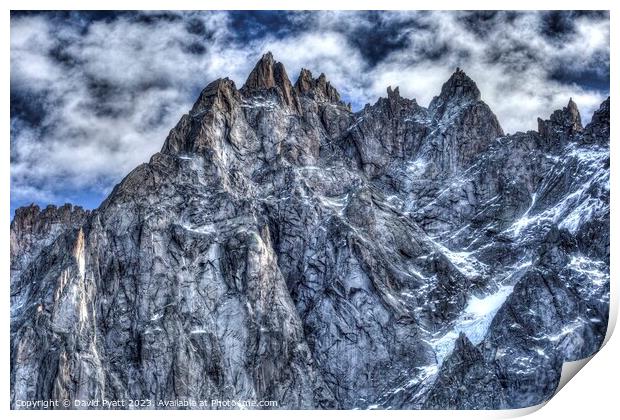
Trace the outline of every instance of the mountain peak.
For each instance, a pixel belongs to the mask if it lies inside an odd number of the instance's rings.
[[[218,100],[220,101],[225,97],[229,102],[233,99],[239,99],[239,94],[233,81],[227,77],[225,78],[220,78],[208,84],[201,92],[198,98],[191,109],[190,114],[196,114],[205,111],[213,106]]]
[[[399,86],[398,88],[398,86],[393,89],[391,88],[393,87],[389,86],[388,85],[387,90],[388,99],[396,99],[400,98]]]
[[[576,104],[571,97],[566,107],[562,110],[566,120],[572,125],[579,126],[577,127],[581,128],[581,118],[580,113]]]
[[[310,70],[302,68],[300,72],[299,76],[295,84],[295,88],[298,93],[304,93],[312,90],[315,80],[314,82],[313,76]]]
[[[562,110],[557,110],[550,116],[550,120],[556,123],[579,130],[582,128],[581,124],[581,120],[580,113],[576,104],[571,97],[566,107],[562,108]]]
[[[251,72],[241,90],[248,92],[260,89],[268,89],[276,86],[276,67],[280,70],[285,70],[282,64],[275,61],[271,52],[267,52],[258,61]]]
[[[575,102],[570,98],[567,106],[557,110],[552,113],[548,120],[538,119],[538,131],[544,138],[556,138],[560,132],[569,135],[583,130],[580,113]]]
[[[610,113],[610,99],[609,97],[604,101],[602,102],[598,110],[594,112],[590,123],[585,127],[586,137],[587,140],[598,140],[604,142],[609,142]]]
[[[266,52],[256,64],[240,91],[244,95],[251,95],[256,92],[277,88],[279,95],[285,104],[299,110],[298,102],[294,91],[283,64],[275,60],[271,52]]]
[[[480,100],[480,92],[475,82],[461,69],[458,66],[455,71],[448,80],[442,87],[440,96],[446,99],[453,98],[464,98],[476,100]]]
[[[314,79],[310,70],[302,68],[299,76],[295,84],[295,90],[299,96],[308,96],[319,102],[329,102],[344,105],[338,92],[327,79],[324,73],[321,73],[318,78]]]
[[[461,69],[458,66],[455,71],[443,85],[439,96],[434,97],[429,106],[429,110],[436,114],[443,114],[447,108],[449,104],[460,104],[478,101],[481,99],[481,94],[475,82]]]

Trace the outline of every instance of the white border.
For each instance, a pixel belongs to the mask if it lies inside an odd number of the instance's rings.
[[[373,1],[365,0],[352,1],[314,0],[310,2],[296,2],[281,0],[264,0],[258,8],[256,2],[240,0],[210,1],[201,2],[186,0],[167,1],[157,0],[108,0],[104,2],[65,0],[49,2],[28,0],[3,2],[7,6],[1,27],[4,64],[1,69],[5,87],[0,105],[4,124],[0,170],[1,175],[0,192],[4,202],[0,210],[0,217],[4,227],[0,247],[3,257],[0,262],[5,283],[3,291],[6,306],[2,315],[3,320],[0,333],[2,340],[1,352],[4,365],[0,390],[0,408],[12,418],[81,418],[85,416],[105,418],[203,418],[207,417],[245,419],[249,416],[259,418],[314,418],[318,416],[336,416],[344,418],[375,418],[386,416],[386,411],[286,411],[242,412],[238,411],[216,412],[159,411],[135,412],[117,411],[111,412],[55,411],[9,411],[9,358],[9,239],[10,155],[9,151],[10,103],[9,73],[10,69],[10,10],[60,9],[65,10],[185,10],[193,9],[228,10],[273,9],[296,10],[322,10],[327,9],[350,10],[396,10],[407,9],[430,10],[479,10],[490,9],[513,10],[581,10],[611,10],[611,97],[617,98],[618,84],[615,48],[618,34],[615,9],[620,10],[620,2],[596,0],[583,1],[567,0],[562,1],[530,0],[497,2],[480,0],[467,1],[437,0],[430,2],[411,2],[392,0]],[[561,391],[546,404],[522,410],[484,411],[393,411],[388,414],[397,418],[507,418],[533,413],[530,418],[586,418],[610,418],[618,409],[618,392],[616,386],[619,370],[620,343],[617,338],[609,339],[616,323],[618,310],[617,266],[612,259],[611,269],[612,289],[609,327],[605,345],[584,368],[586,361],[567,363],[563,371]],[[611,207],[615,208],[617,178],[615,168],[615,144],[611,149],[612,162],[611,181]],[[611,218],[611,255],[619,255],[615,240],[619,223]],[[619,116],[614,105],[612,111],[612,139]],[[578,379],[565,383],[583,367]]]

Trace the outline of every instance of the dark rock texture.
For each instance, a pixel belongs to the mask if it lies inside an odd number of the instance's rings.
[[[11,275],[18,274],[46,246],[50,244],[61,234],[67,230],[79,227],[84,223],[89,213],[80,207],[66,204],[60,207],[50,205],[42,210],[37,205],[32,205],[16,209],[10,228],[10,259]]]
[[[87,212],[77,207],[17,209],[11,228],[11,401],[47,399],[276,400],[280,408],[431,408],[484,409],[526,407],[548,399],[556,388],[563,361],[587,357],[598,350],[606,333],[609,302],[609,99],[584,129],[574,101],[539,124],[539,131],[506,136],[473,81],[458,68],[427,109],[389,87],[386,97],[354,114],[322,73],[316,80],[306,69],[292,85],[282,64],[266,53],[239,91],[230,79],[218,79],[205,88],[188,114],[170,132],[160,152],[128,174],[96,211]]]
[[[464,409],[471,410],[505,406],[504,390],[492,365],[485,362],[482,352],[473,345],[464,333],[460,333],[452,353],[444,362],[435,383],[424,404],[424,409]]]

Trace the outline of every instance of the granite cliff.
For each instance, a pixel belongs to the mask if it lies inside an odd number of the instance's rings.
[[[127,175],[95,211],[72,206],[18,209],[11,224],[11,404],[15,409],[17,400],[70,399],[206,399],[275,400],[280,408],[430,408],[485,409],[527,407],[547,400],[556,388],[563,362],[587,357],[598,350],[606,333],[609,304],[609,98],[584,128],[575,102],[538,121],[538,130],[506,135],[472,79],[458,68],[427,108],[388,87],[387,96],[354,113],[323,73],[317,78],[304,68],[293,85],[283,65],[269,54],[263,55],[241,89],[227,78],[211,82],[166,138],[161,151]]]

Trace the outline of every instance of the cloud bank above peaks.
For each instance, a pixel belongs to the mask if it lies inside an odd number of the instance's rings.
[[[301,12],[60,12],[12,13],[11,24],[11,208],[22,204],[72,201],[92,208],[129,171],[159,150],[169,130],[190,107],[202,88],[217,77],[231,77],[240,88],[259,57],[269,49],[285,66],[293,83],[302,67],[316,74],[323,72],[355,110],[384,96],[387,86],[400,86],[400,93],[426,106],[457,66],[462,68],[474,79],[507,133],[536,128],[536,117],[546,117],[573,97],[586,121],[609,93],[609,15],[604,12]]]

